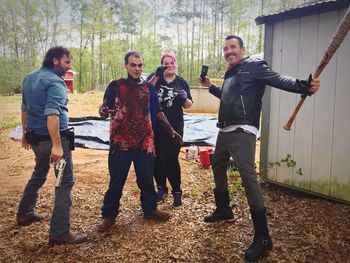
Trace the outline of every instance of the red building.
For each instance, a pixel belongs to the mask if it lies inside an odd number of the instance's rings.
[[[69,89],[71,93],[74,93],[74,77],[76,73],[74,71],[70,70],[69,69],[64,77],[64,80],[68,89]]]

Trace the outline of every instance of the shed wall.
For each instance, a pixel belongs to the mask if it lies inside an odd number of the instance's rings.
[[[264,102],[263,111],[269,115],[262,117],[262,132],[266,131],[269,134],[263,134],[262,151],[262,174],[266,175],[269,180],[346,201],[350,201],[350,163],[348,159],[350,155],[350,142],[348,138],[350,130],[350,38],[348,35],[321,75],[321,87],[319,92],[314,96],[307,98],[296,119],[291,131],[284,131],[283,126],[290,116],[300,98],[298,95],[271,88],[270,92],[265,94],[269,96]],[[270,61],[268,61],[274,70],[283,74],[304,79],[315,70],[325,51],[339,23],[347,10],[343,9],[289,20],[275,23],[266,27],[267,31],[272,29],[273,35],[271,41],[266,42],[265,50],[271,50]],[[295,165],[288,166],[286,160],[288,155],[290,155],[289,161],[295,161]]]
[[[191,95],[193,100],[193,104],[191,108],[184,110],[187,112],[200,112],[213,113],[217,113],[219,109],[220,100],[211,94],[209,93],[208,88],[198,87],[191,87]]]

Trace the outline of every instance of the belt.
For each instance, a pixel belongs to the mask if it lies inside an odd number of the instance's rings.
[[[227,121],[220,121],[222,122],[217,122],[216,126],[219,128],[224,128],[228,126],[236,124],[234,121],[230,121],[226,122]]]
[[[252,133],[251,132],[245,131],[243,128],[239,127],[234,130],[229,132],[235,133],[242,132],[248,133]],[[224,125],[220,125],[220,127],[218,122],[217,127],[222,128],[224,128],[231,125],[235,125],[232,123],[233,124],[226,123],[225,127]]]
[[[46,141],[50,141],[51,139],[50,135],[43,135],[35,133],[35,137],[37,138],[38,142]],[[67,133],[65,133],[69,130],[63,130],[65,131],[61,131],[60,134],[61,137],[67,137]]]

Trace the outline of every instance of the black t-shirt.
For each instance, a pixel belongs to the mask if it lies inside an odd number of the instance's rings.
[[[182,105],[185,100],[178,97],[178,90],[185,90],[187,94],[187,98],[192,101],[190,90],[188,83],[182,78],[177,76],[172,82],[168,83],[165,81],[163,77],[158,80],[155,86],[155,89],[158,95],[158,98],[162,109],[167,118],[172,125],[181,124],[184,122],[183,115],[183,110]],[[149,80],[153,74],[148,77]]]

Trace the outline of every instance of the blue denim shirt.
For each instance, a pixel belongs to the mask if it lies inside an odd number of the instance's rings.
[[[23,81],[22,105],[21,107],[23,112],[26,112],[26,129],[30,129],[39,134],[43,134],[48,135],[47,120],[47,115],[55,115],[59,116],[60,124],[60,131],[68,129],[68,110],[67,106],[68,102],[67,93],[67,88],[63,80],[54,70],[44,67],[31,73],[26,76]]]

